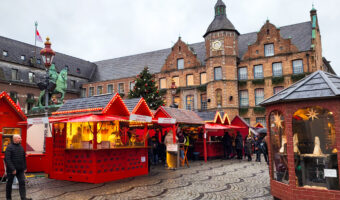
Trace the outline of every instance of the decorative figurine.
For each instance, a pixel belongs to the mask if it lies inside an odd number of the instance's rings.
[[[300,154],[300,152],[298,146],[299,141],[298,140],[298,135],[296,132],[293,137],[294,152],[295,153]]]
[[[314,148],[313,155],[317,155],[318,156],[323,155],[322,151],[320,147],[320,140],[318,136],[316,136],[315,139],[315,144]]]
[[[286,137],[282,137],[282,145],[279,151],[281,153],[285,153],[285,144],[287,144],[287,140]]]

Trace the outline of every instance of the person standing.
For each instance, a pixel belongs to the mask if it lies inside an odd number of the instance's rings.
[[[25,173],[27,169],[26,164],[26,155],[24,149],[21,145],[21,136],[19,135],[13,135],[12,142],[7,148],[5,152],[5,160],[7,176],[8,180],[7,179],[6,190],[6,198],[7,200],[11,200],[12,186],[14,177],[16,176],[18,180],[19,184],[19,191],[21,199],[22,200],[31,200],[31,198],[27,198],[26,196],[25,179]]]
[[[255,148],[256,158],[256,162],[261,162],[261,157],[260,142],[261,142],[258,137],[257,135],[255,138]]]
[[[224,137],[223,135],[223,140],[224,154],[224,158],[228,159],[230,158],[231,148],[232,143],[231,138],[228,132],[225,132]]]
[[[238,130],[237,133],[235,140],[236,149],[237,155],[237,159],[242,159],[243,155],[242,156],[243,146],[243,140],[242,136]]]
[[[248,158],[248,161],[252,161],[252,148],[253,140],[250,134],[249,134],[246,139],[245,142],[245,154]]]

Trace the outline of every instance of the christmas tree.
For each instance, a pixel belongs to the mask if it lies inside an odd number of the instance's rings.
[[[145,67],[141,73],[136,77],[135,84],[134,88],[131,91],[130,89],[129,98],[136,98],[143,97],[148,105],[151,109],[156,109],[160,106],[164,105],[164,102],[160,93],[156,85],[156,83],[154,79],[154,75],[150,74],[148,67]]]

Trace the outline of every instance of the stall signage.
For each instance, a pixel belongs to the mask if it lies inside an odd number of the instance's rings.
[[[167,144],[166,148],[167,146],[167,151],[172,152],[177,152],[178,150],[178,145],[176,144]]]
[[[145,162],[146,161],[146,157],[144,156],[141,157],[141,162]]]
[[[176,119],[174,118],[158,118],[158,123],[161,124],[175,124],[176,123]]]
[[[27,119],[27,124],[31,125],[32,124],[44,124],[49,123],[48,117],[44,117],[42,118],[31,118]]]
[[[150,122],[152,121],[152,117],[148,116],[141,115],[131,114],[130,116],[130,120],[133,121],[139,121],[146,122]]]
[[[324,175],[325,177],[329,177],[336,178],[337,176],[337,170],[335,169],[324,169]]]

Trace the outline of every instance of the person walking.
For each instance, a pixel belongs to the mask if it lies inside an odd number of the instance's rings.
[[[237,133],[235,140],[235,144],[237,155],[237,159],[242,159],[243,155],[242,156],[243,152],[242,153],[243,149],[243,140],[242,136],[238,130]]]
[[[25,179],[25,173],[27,169],[26,164],[26,155],[24,149],[21,145],[21,136],[19,135],[13,135],[12,142],[7,148],[5,152],[5,160],[7,176],[8,180],[7,179],[6,190],[6,198],[7,200],[11,200],[12,198],[11,193],[12,195],[12,186],[14,177],[16,176],[18,180],[19,184],[19,191],[21,200],[31,200],[31,198],[27,198],[26,196]]]
[[[256,162],[261,162],[261,157],[260,142],[258,136],[256,136],[255,139],[255,148],[256,158]]]
[[[245,148],[244,146],[245,152],[245,156],[249,157],[248,158],[248,161],[252,161],[252,145],[254,141],[253,140],[250,134],[249,134],[246,139],[245,142]]]

